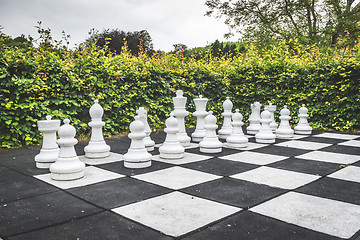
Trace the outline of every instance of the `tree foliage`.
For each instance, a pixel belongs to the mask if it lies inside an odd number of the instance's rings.
[[[225,17],[225,23],[229,26],[232,31],[227,35],[231,35],[235,31],[241,33],[242,37],[249,40],[264,41],[276,39],[287,39],[296,38],[305,43],[324,43],[335,44],[340,42],[344,45],[352,45],[356,44],[360,35],[359,17],[360,7],[351,7],[355,0],[264,0],[260,1],[256,0],[206,0],[206,4],[209,9],[207,16]]]
[[[116,54],[120,54],[125,45],[132,55],[137,55],[141,52],[153,53],[153,46],[151,37],[149,33],[145,30],[131,32],[127,32],[117,29],[108,30],[103,30],[103,32],[99,32],[98,30],[92,29],[89,33],[90,37],[87,40],[87,42],[95,42],[96,45],[101,48],[108,48],[112,52]]]

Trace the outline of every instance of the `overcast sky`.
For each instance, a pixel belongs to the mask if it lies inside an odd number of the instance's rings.
[[[189,48],[204,46],[217,39],[224,40],[223,35],[228,32],[227,26],[220,20],[205,16],[207,8],[204,4],[206,0],[0,0],[0,24],[3,28],[4,33],[15,38],[21,34],[30,35],[34,37],[38,36],[34,26],[37,25],[37,21],[42,21],[42,28],[51,28],[53,37],[58,40],[61,40],[61,32],[64,31],[71,36],[70,45],[77,44],[84,41],[88,36],[88,32],[92,27],[99,30],[108,29],[117,29],[128,31],[134,31],[147,30],[150,34],[153,40],[154,48],[167,51],[173,50],[173,44],[180,43],[187,45]],[[236,41],[236,37],[230,39]]]

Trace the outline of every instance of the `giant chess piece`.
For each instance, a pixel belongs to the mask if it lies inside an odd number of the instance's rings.
[[[136,112],[140,119],[143,123],[145,127],[145,132],[146,136],[144,139],[144,144],[148,152],[149,151],[153,151],[154,149],[155,142],[150,138],[150,135],[151,131],[150,127],[148,123],[147,116],[147,111],[144,107],[140,107]]]
[[[232,127],[231,122],[233,103],[231,102],[229,97],[226,97],[226,99],[223,104],[223,107],[224,111],[222,114],[223,117],[224,115],[224,119],[222,127],[218,132],[219,138],[222,139],[226,139],[232,132]]]
[[[195,131],[193,132],[191,136],[193,141],[195,142],[199,142],[205,137],[206,131],[204,128],[205,120],[206,115],[207,117],[208,112],[206,111],[206,107],[208,100],[207,98],[202,98],[202,95],[199,95],[199,98],[194,99],[195,107],[196,105],[196,110],[193,114],[197,119]]]
[[[141,120],[139,116],[135,116],[135,121],[133,121],[130,125],[130,132],[128,136],[131,140],[131,144],[129,149],[127,153],[123,155],[124,161],[124,167],[129,168],[143,168],[150,167],[151,165],[151,160],[152,156],[146,149],[144,143],[144,139],[146,135],[145,132],[145,127]]]
[[[270,127],[271,119],[271,114],[268,110],[264,110],[261,114],[261,120],[260,118],[261,126],[261,127],[259,131],[255,136],[255,138],[256,142],[261,143],[275,143],[276,136],[272,131]]]
[[[232,128],[232,132],[229,137],[226,138],[227,145],[228,147],[237,148],[243,148],[247,147],[248,143],[248,139],[244,134],[242,130],[242,126],[245,124],[242,121],[243,117],[241,113],[240,114],[239,109],[236,109],[232,116],[232,123],[231,121]]]
[[[251,104],[251,108],[252,112],[249,118],[250,125],[246,128],[248,134],[254,135],[258,133],[261,127],[260,120],[260,112],[261,104],[258,102],[254,102],[254,104]]]
[[[38,128],[39,131],[43,133],[43,140],[42,147],[40,151],[40,153],[35,156],[36,167],[42,169],[47,169],[51,166],[50,165],[54,163],[58,157],[60,149],[56,143],[56,132],[60,127],[60,120],[51,120],[51,116],[47,115],[45,120],[41,120],[37,122]]]
[[[187,98],[183,96],[183,91],[181,90],[177,90],[176,95],[176,97],[173,97],[174,109],[174,115],[177,120],[178,120],[179,124],[179,128],[178,139],[180,143],[183,147],[190,146],[190,137],[187,135],[185,127],[185,117],[190,114],[189,113],[185,108]]]
[[[160,158],[167,159],[180,159],[184,157],[184,154],[185,150],[178,140],[177,134],[179,130],[178,127],[178,120],[174,117],[173,113],[171,113],[169,118],[165,121],[166,128],[163,130],[167,133],[165,141],[163,144],[159,149],[160,154]]]
[[[58,131],[59,138],[56,143],[60,146],[60,150],[59,155],[55,163],[50,166],[51,178],[55,180],[73,180],[78,179],[83,177],[84,175],[85,164],[79,160],[74,147],[78,142],[75,138],[76,132],[75,128],[69,124],[70,120],[65,118],[64,125],[61,126]]]
[[[290,113],[290,112],[286,105],[284,105],[284,108],[280,111],[280,115],[279,119],[281,120],[278,129],[276,129],[276,137],[282,139],[289,139],[293,138],[294,132],[289,123],[290,118],[291,120]]]
[[[302,104],[302,106],[299,110],[299,116],[298,114],[299,120],[299,121],[297,125],[294,129],[295,129],[295,134],[308,135],[310,135],[312,131],[312,128],[309,126],[307,118],[310,116],[306,113],[308,113],[308,109],[305,106],[305,104]]]
[[[220,142],[216,134],[216,130],[218,127],[218,125],[216,125],[217,120],[212,111],[209,111],[209,113],[205,118],[205,123],[204,127],[206,130],[206,134],[202,141],[199,144],[200,148],[200,152],[209,153],[218,153],[222,151],[222,146],[223,146],[222,142]]]
[[[93,159],[104,158],[109,156],[110,154],[110,146],[105,143],[103,136],[102,128],[105,124],[106,123],[102,121],[102,117],[104,113],[104,112],[103,108],[99,105],[98,100],[94,100],[94,104],[91,107],[89,111],[90,117],[91,115],[91,120],[92,121],[87,124],[92,128],[91,137],[91,138],[88,144],[84,149],[85,155],[88,158]]]
[[[271,120],[272,120],[270,124],[270,128],[271,128],[273,132],[275,132],[278,126],[278,125],[275,121],[274,112],[275,114],[276,109],[276,105],[272,105],[272,103],[269,103],[269,105],[265,105],[265,109],[269,111],[271,114]]]

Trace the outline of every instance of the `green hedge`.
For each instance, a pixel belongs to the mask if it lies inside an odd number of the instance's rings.
[[[213,110],[221,122],[222,103],[228,95],[234,103],[234,109],[239,108],[246,121],[250,113],[250,103],[257,101],[264,103],[271,102],[278,105],[277,114],[283,105],[288,105],[295,123],[298,109],[304,103],[308,107],[311,118],[309,123],[315,128],[329,128],[339,130],[360,130],[360,106],[359,85],[360,71],[360,51],[357,47],[345,55],[333,50],[321,51],[315,47],[306,47],[285,43],[279,43],[264,50],[260,50],[250,45],[244,54],[230,59],[206,57],[200,60],[193,58],[184,59],[181,55],[171,54],[160,54],[149,57],[143,54],[135,58],[125,51],[121,55],[111,56],[104,50],[98,50],[93,46],[87,46],[74,51],[68,51],[60,49],[22,49],[10,48],[0,45],[0,95],[1,99],[0,110],[0,146],[9,147],[40,143],[36,122],[49,114],[58,119],[69,118],[80,135],[88,135],[90,130],[87,124],[90,120],[88,111],[94,99],[99,99],[105,111],[103,119],[106,123],[104,130],[105,134],[111,135],[126,131],[138,107],[143,106],[149,111],[149,122],[153,129],[164,127],[164,122],[172,108],[172,99],[177,89],[182,89],[188,99],[187,110],[191,112],[196,111],[192,99],[201,94],[210,99],[207,110]],[[190,115],[186,121],[189,126],[195,124],[195,118]]]

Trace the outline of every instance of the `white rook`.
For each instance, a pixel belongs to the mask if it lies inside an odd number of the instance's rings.
[[[35,156],[36,167],[42,169],[48,169],[52,163],[54,163],[58,157],[59,153],[59,148],[56,142],[57,139],[56,134],[57,130],[59,130],[60,126],[60,120],[51,120],[51,116],[47,115],[45,120],[41,120],[37,122],[38,128],[39,131],[43,133],[43,140],[42,147],[39,154]]]

